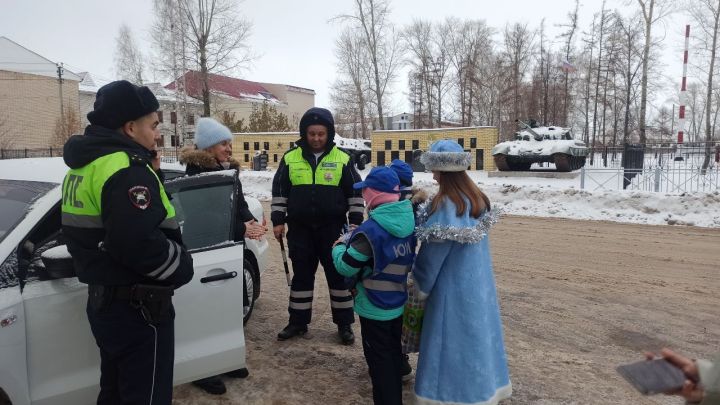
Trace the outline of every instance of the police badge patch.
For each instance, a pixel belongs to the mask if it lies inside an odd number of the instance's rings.
[[[145,186],[141,186],[137,185],[139,186],[134,186],[129,189],[128,192],[131,203],[136,207],[142,210],[147,209],[150,205],[150,201],[151,199],[149,189]]]
[[[325,172],[324,175],[324,179],[327,181],[332,181],[334,176],[333,176],[332,172]]]

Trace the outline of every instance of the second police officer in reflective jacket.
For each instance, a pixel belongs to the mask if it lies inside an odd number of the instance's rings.
[[[311,319],[315,274],[318,264],[322,264],[330,292],[332,319],[338,328],[338,334],[343,344],[351,344],[355,341],[351,326],[354,321],[352,296],[346,287],[343,277],[336,272],[331,255],[332,245],[348,222],[352,227],[362,223],[364,210],[362,197],[352,185],[360,180],[349,155],[336,147],[333,141],[335,134],[334,121],[330,111],[320,108],[311,108],[303,116],[300,122],[300,138],[296,147],[284,155],[273,180],[271,217],[275,236],[279,241],[284,236],[286,223],[289,252],[294,272],[289,301],[289,324],[277,335],[280,341],[306,333]]]

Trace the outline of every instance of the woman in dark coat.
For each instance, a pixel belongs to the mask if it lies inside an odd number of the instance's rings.
[[[186,175],[190,176],[208,172],[234,169],[239,171],[240,166],[238,161],[231,157],[232,149],[231,145],[232,135],[229,129],[212,118],[200,118],[196,128],[195,145],[183,148],[180,155],[180,162],[186,165]],[[239,186],[236,196],[236,219],[234,240],[239,241],[247,237],[253,239],[261,239],[267,230],[265,223],[259,223],[249,210],[248,205],[244,197],[241,183],[237,182]],[[198,387],[211,394],[220,395],[226,393],[226,388],[219,376],[213,376],[192,382]],[[236,370],[226,374],[232,377],[245,377],[244,370]]]

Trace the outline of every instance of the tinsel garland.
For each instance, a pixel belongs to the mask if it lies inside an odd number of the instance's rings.
[[[498,208],[492,209],[484,213],[478,221],[477,225],[470,227],[461,227],[438,224],[424,226],[429,216],[429,211],[433,199],[429,199],[418,206],[417,215],[417,225],[415,229],[415,234],[418,241],[441,240],[449,240],[461,243],[477,243],[487,236],[488,232],[493,225],[498,222],[501,212]]]

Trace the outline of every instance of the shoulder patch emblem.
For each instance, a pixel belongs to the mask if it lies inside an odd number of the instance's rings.
[[[151,198],[149,190],[146,186],[141,186],[140,185],[131,187],[128,191],[128,193],[131,203],[137,208],[143,210],[147,209],[150,206]]]

